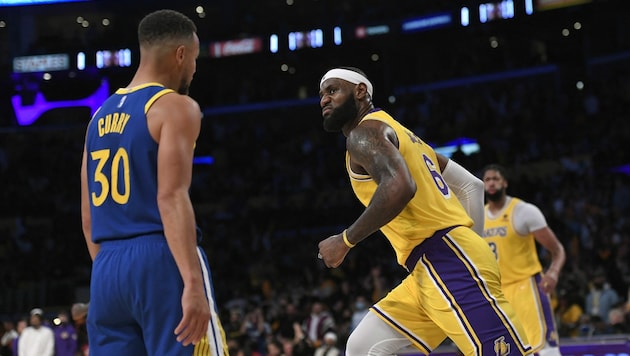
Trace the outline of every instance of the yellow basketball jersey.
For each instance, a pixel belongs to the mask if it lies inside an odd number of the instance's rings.
[[[378,110],[367,115],[361,120],[379,120],[389,125],[395,130],[399,143],[399,150],[406,163],[417,186],[416,194],[399,215],[380,229],[390,242],[396,253],[398,263],[405,267],[405,262],[414,247],[421,243],[424,239],[432,236],[436,231],[457,225],[470,227],[473,223],[454,194],[449,188],[442,178],[436,154],[433,149],[408,129],[403,126],[384,111]],[[367,206],[371,200],[377,187],[376,182],[368,175],[354,173],[350,167],[350,155],[346,151],[346,166],[354,192],[363,205]]]
[[[502,284],[504,285],[528,278],[537,273],[542,271],[542,267],[537,254],[535,239],[533,234],[521,235],[514,229],[513,220],[513,214],[514,208],[521,200],[513,197],[508,205],[500,215],[494,218],[489,218],[488,206],[485,207],[485,217],[483,237],[489,244],[494,253],[498,263],[501,274]]]

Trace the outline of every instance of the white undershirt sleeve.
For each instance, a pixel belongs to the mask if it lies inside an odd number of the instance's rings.
[[[484,220],[484,186],[483,181],[475,176],[456,162],[450,159],[441,174],[449,187],[454,193],[468,214],[472,219],[474,224],[471,228],[481,236],[483,232]]]
[[[513,214],[513,218],[514,230],[521,235],[526,235],[533,231],[535,231],[545,227],[548,225],[542,211],[536,206],[527,202],[521,201],[514,207]]]

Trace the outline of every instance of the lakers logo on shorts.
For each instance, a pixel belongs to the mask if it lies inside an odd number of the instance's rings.
[[[496,356],[506,356],[510,354],[510,344],[505,341],[505,338],[506,337],[502,336],[494,340],[494,349]]]

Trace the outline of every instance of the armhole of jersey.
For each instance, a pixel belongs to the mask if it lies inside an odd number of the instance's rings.
[[[350,179],[353,180],[363,182],[371,181],[372,179],[373,178],[369,175],[365,174],[360,174],[353,171],[350,166],[350,157],[348,153],[346,153],[346,168]]]
[[[145,105],[144,109],[144,113],[146,114],[155,101],[164,95],[175,91],[171,89],[163,89],[155,94],[149,99]]]
[[[360,174],[353,171],[350,166],[350,159],[349,154],[347,154],[346,161],[346,167],[349,174],[350,179],[361,182],[365,182],[373,180],[371,176],[366,174]],[[400,142],[399,135],[395,128],[391,124],[385,120],[378,117],[367,115],[359,122],[359,124],[364,121],[370,120],[379,121],[385,124],[391,128],[396,136],[397,142],[398,140],[398,145],[397,149],[400,150]]]

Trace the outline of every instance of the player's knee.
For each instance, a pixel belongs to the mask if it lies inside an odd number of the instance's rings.
[[[407,343],[404,338],[392,338],[384,339],[366,338],[365,335],[361,336],[360,334],[354,333],[349,336],[346,346],[346,356],[391,356],[396,355],[401,348],[401,341]]]

